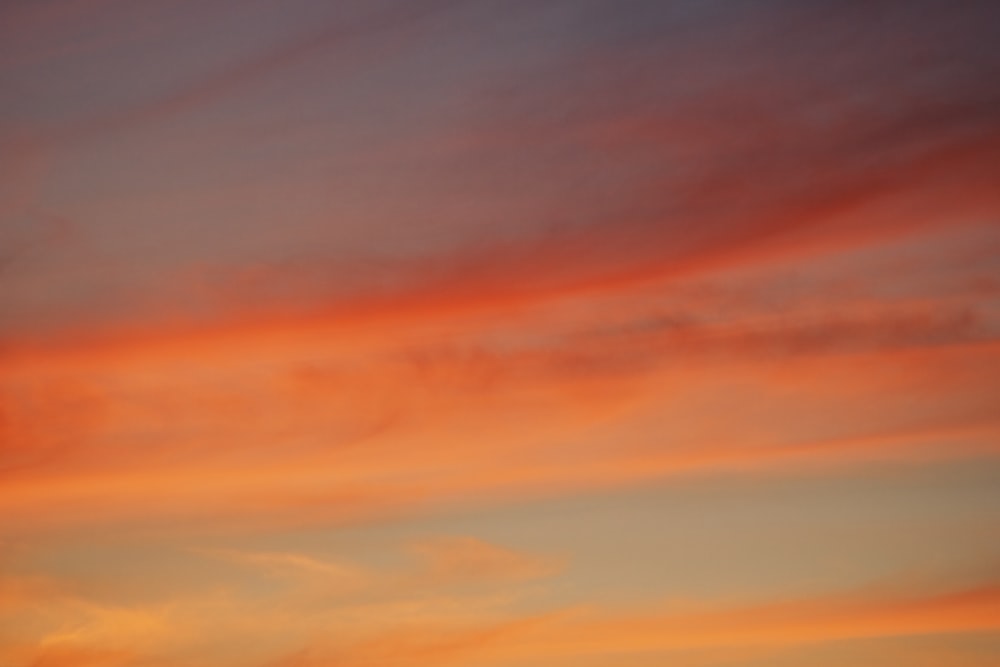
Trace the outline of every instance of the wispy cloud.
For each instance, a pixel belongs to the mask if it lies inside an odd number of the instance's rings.
[[[995,509],[985,481],[1000,460],[997,366],[1000,354],[998,71],[994,3],[921,0],[906,3],[413,0],[319,3],[309,0],[58,0],[0,2],[0,548],[0,663],[14,667],[494,665],[586,665],[634,658],[637,664],[844,664],[843,655],[820,648],[877,637],[890,659],[863,648],[848,663],[907,663],[927,637],[949,635],[938,662],[977,664],[968,633],[997,631],[993,584],[962,592],[836,595],[893,570],[925,567],[954,583],[994,555],[982,527]],[[702,562],[692,604],[661,600],[687,544],[668,525],[674,501],[712,516],[684,533],[716,546],[726,577]],[[800,554],[807,530],[764,530],[778,500],[816,535],[844,534],[852,556],[812,562]],[[854,489],[878,483],[894,524],[861,507]],[[618,544],[600,544],[613,511]],[[719,498],[740,491],[738,510]],[[926,544],[926,559],[904,555]]]
[[[578,609],[462,629],[423,627],[397,630],[370,641],[338,652],[308,651],[289,659],[288,665],[314,665],[336,656],[349,665],[384,664],[388,665],[513,664],[526,660],[549,660],[562,665],[564,659],[595,655],[617,660],[632,654],[670,655],[675,664],[701,664],[700,652],[716,652],[723,646],[736,650],[737,655],[752,655],[755,647],[770,646],[772,654],[798,646],[863,638],[992,631],[998,627],[994,612],[998,593],[989,586],[955,593],[883,599],[865,596],[833,596],[727,609],[713,609],[689,612],[641,612],[610,614]]]

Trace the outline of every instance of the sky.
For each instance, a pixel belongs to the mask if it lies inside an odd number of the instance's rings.
[[[988,667],[1000,661],[1000,53],[996,37],[1000,6],[987,0],[144,0],[0,0],[0,664],[4,667],[689,667]]]

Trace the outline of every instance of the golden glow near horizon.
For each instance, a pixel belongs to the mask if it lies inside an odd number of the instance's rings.
[[[629,2],[359,1],[13,0],[0,9],[0,667],[855,667],[988,667],[1000,660],[1000,273],[1000,127],[993,76],[1000,58],[992,33],[1000,14],[992,3]]]

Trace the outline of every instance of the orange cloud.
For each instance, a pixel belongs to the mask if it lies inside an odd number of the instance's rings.
[[[190,549],[192,555],[238,565],[243,586],[236,587],[195,577],[195,586],[178,588],[153,601],[111,602],[105,589],[99,602],[86,594],[95,590],[92,582],[73,584],[35,576],[0,578],[0,615],[4,623],[0,638],[0,658],[19,665],[52,664],[133,664],[140,661],[166,665],[199,663],[227,665],[254,664],[260,657],[313,637],[336,637],[338,642],[360,641],[398,623],[453,623],[494,617],[518,598],[520,582],[547,577],[555,572],[552,561],[471,538],[451,537],[422,541],[412,545],[417,557],[402,567],[365,567],[294,552],[261,552],[226,549]],[[273,580],[261,587],[254,574]]]
[[[729,609],[712,609],[700,611],[605,613],[576,609],[462,628],[421,625],[398,629],[332,653],[319,647],[274,664],[312,667],[336,657],[340,664],[406,667],[413,665],[517,665],[529,660],[561,664],[567,659],[604,656],[611,661],[632,654],[662,654],[674,664],[701,664],[701,652],[717,652],[722,646],[740,655],[764,646],[780,651],[800,646],[863,638],[926,635],[991,631],[1000,628],[1000,593],[992,586],[949,594],[895,599],[880,599],[866,596],[818,598]]]
[[[440,538],[418,542],[411,545],[411,549],[424,563],[423,576],[437,581],[476,581],[484,579],[495,581],[516,581],[547,577],[559,571],[564,566],[557,559],[533,557],[470,537],[457,538]]]
[[[945,592],[867,590],[855,593],[736,604],[668,601],[653,605],[638,602],[613,608],[553,602],[523,606],[519,597],[527,580],[554,575],[553,561],[470,538],[439,538],[414,545],[423,560],[404,570],[366,570],[361,589],[328,588],[331,578],[343,580],[343,565],[302,553],[202,550],[197,553],[289,579],[278,589],[250,585],[175,595],[153,604],[100,605],[76,594],[49,595],[36,587],[20,587],[36,591],[5,611],[34,624],[13,643],[0,634],[0,656],[17,664],[131,664],[144,661],[169,667],[203,660],[218,665],[375,665],[394,667],[449,665],[518,666],[528,660],[570,665],[573,660],[661,654],[679,665],[700,665],[703,656],[726,646],[734,658],[766,649],[774,653],[854,639],[988,632],[1000,629],[1000,589],[992,584]]]
[[[863,8],[707,8],[708,3],[606,2],[480,3],[451,0],[287,4],[222,2],[133,4],[111,0],[0,3],[0,71],[11,86],[0,138],[0,544],[24,549],[0,585],[0,667],[335,665],[358,667],[556,665],[653,653],[697,664],[724,644],[728,661],[850,640],[997,631],[998,592],[992,585],[948,595],[834,595],[812,599],[641,607],[623,584],[617,610],[600,596],[617,582],[556,579],[579,554],[520,551],[469,536],[403,539],[403,551],[373,554],[351,542],[387,530],[409,531],[406,516],[445,526],[467,511],[588,493],[601,509],[644,502],[606,491],[713,476],[739,476],[757,501],[771,500],[770,475],[840,476],[958,461],[948,491],[1000,457],[996,256],[1000,207],[993,9],[973,5]],[[970,493],[935,506],[935,521],[869,553],[856,544],[857,567],[882,568],[910,539],[951,539],[946,562],[980,562],[987,501]],[[305,526],[346,548],[328,557],[297,551]],[[866,537],[878,529],[856,505],[836,516]],[[524,506],[482,513],[484,520],[521,521]],[[900,500],[912,513],[945,483]],[[573,546],[575,527],[540,539]],[[837,479],[823,493],[845,492],[859,480]],[[794,590],[795,576],[780,571],[771,582]],[[849,569],[821,575],[844,585]],[[131,550],[157,552],[153,566]]]
[[[800,306],[776,313],[742,298],[742,309],[698,309],[698,296],[679,306],[679,320],[660,314],[640,292],[634,301],[608,299],[598,318],[590,308],[526,312],[513,321],[451,319],[421,327],[419,316],[407,332],[388,322],[354,331],[304,328],[266,335],[256,330],[226,337],[36,357],[26,357],[0,373],[4,497],[0,501],[0,521],[19,530],[48,524],[183,518],[270,521],[353,520],[462,502],[601,488],[684,475],[756,470],[817,471],[882,461],[917,462],[946,458],[995,456],[997,425],[989,398],[997,380],[983,371],[997,354],[987,326],[938,300],[904,299],[886,304],[857,298],[834,300],[822,311]],[[683,406],[685,399],[735,383],[758,388],[747,398],[779,414],[859,415],[840,427],[795,429],[783,415],[784,436],[775,438],[772,415],[726,425]],[[634,425],[653,412],[672,416],[669,429],[644,430]],[[881,405],[881,416],[858,407]]]

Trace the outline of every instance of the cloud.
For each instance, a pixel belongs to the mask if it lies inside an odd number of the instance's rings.
[[[353,42],[372,42],[389,34],[397,38],[409,28],[456,5],[455,0],[421,0],[417,2],[401,3],[371,12],[345,24],[332,23],[309,34],[247,59],[235,66],[190,85],[170,92],[160,98],[103,118],[75,130],[69,137],[75,139],[74,135],[88,135],[120,130],[131,126],[173,116],[239,92],[244,88],[278,74],[290,67]]]
[[[136,656],[128,652],[115,650],[63,647],[48,647],[41,650],[26,664],[32,667],[114,667],[134,664]]]
[[[311,599],[318,596],[328,602],[340,599],[340,603],[374,603],[380,605],[404,604],[445,591],[456,591],[471,587],[480,589],[550,578],[560,573],[565,567],[565,560],[513,550],[469,536],[438,536],[408,543],[405,550],[411,557],[411,561],[402,566],[376,568],[291,552],[257,552],[226,549],[192,549],[195,554],[236,564],[251,570],[287,581],[304,598]]]
[[[323,11],[309,3],[128,3],[106,0],[5,3],[0,67],[9,86],[0,139],[0,533],[37,548],[37,574],[0,576],[0,663],[19,665],[341,665],[345,667],[546,664],[663,653],[696,663],[722,645],[734,647],[727,660],[858,638],[916,637],[997,630],[995,586],[948,594],[848,595],[709,605],[610,600],[561,577],[577,554],[500,545],[469,535],[427,537],[357,561],[351,540],[413,517],[449,526],[456,514],[504,504],[515,518],[534,500],[588,494],[603,504],[615,490],[658,484],[737,481],[758,499],[773,498],[768,480],[783,474],[840,494],[865,473],[953,462],[994,464],[1000,452],[996,399],[1000,330],[995,273],[998,143],[996,9],[988,3],[745,3],[416,1],[350,2]],[[962,536],[983,499],[942,502],[930,535]],[[291,534],[320,525],[348,546],[342,554],[298,549]],[[136,584],[133,540],[157,552],[156,587]],[[115,582],[64,582],[60,572],[118,567],[133,573]],[[860,535],[876,534],[868,518],[844,512]],[[246,548],[195,548],[237,534]],[[954,547],[954,559],[977,556],[978,539]],[[108,559],[91,557],[81,543],[105,546]],[[148,600],[123,599],[130,585]]]
[[[491,581],[519,581],[548,577],[559,572],[563,565],[556,559],[531,556],[494,545],[475,538],[467,537],[458,538],[450,537],[421,541],[410,545],[410,549],[423,563],[423,575],[433,580],[462,582],[486,580]]]
[[[974,281],[981,263],[973,255],[949,280],[963,286],[930,297],[907,283],[929,265],[922,250],[911,258],[893,245],[869,251],[882,272],[858,282],[853,261],[750,272],[667,290],[631,290],[567,303],[564,309],[521,310],[516,317],[432,318],[404,312],[347,326],[313,322],[262,328],[255,325],[208,334],[10,353],[0,378],[1,473],[7,487],[0,514],[10,528],[35,530],[91,523],[188,522],[234,526],[356,521],[475,502],[508,502],[519,497],[572,493],[693,475],[776,472],[811,475],[888,462],[922,464],[932,460],[995,457],[994,378],[983,371],[997,352],[988,299]],[[733,386],[746,388],[730,423],[712,419],[701,404],[734,394]]]
[[[37,574],[31,575],[2,574],[0,578],[0,615],[13,615],[22,610],[38,603],[57,603],[67,598],[69,592],[62,583],[50,577]]]
[[[865,638],[917,637],[998,630],[996,613],[1000,592],[990,581],[962,589],[876,586],[853,591],[833,591],[807,597],[759,598],[754,601],[636,600],[611,606],[567,602],[564,598],[530,595],[536,577],[552,577],[561,563],[466,536],[420,540],[407,547],[419,558],[402,569],[366,569],[366,588],[331,596],[324,584],[343,577],[344,565],[309,553],[198,549],[194,555],[220,560],[284,580],[288,585],[275,588],[252,585],[223,586],[210,574],[211,586],[146,603],[97,603],[78,593],[50,594],[24,578],[19,589],[31,593],[4,612],[32,630],[19,634],[19,644],[0,639],[0,656],[17,664],[131,664],[144,661],[169,667],[204,660],[220,665],[375,665],[513,665],[537,660],[559,665],[575,660],[650,655],[674,656],[678,665],[695,665],[724,646],[737,657],[755,654],[764,647],[778,655],[804,647]]]
[[[506,439],[454,457],[449,449],[428,450],[400,442],[397,449],[385,449],[401,459],[397,464],[384,464],[384,452],[374,451],[351,470],[338,469],[330,456],[233,469],[207,467],[195,457],[184,466],[165,470],[147,468],[23,476],[8,480],[6,496],[0,505],[6,530],[35,532],[89,525],[117,525],[124,528],[140,520],[148,527],[176,525],[195,532],[216,524],[253,532],[317,523],[351,523],[430,512],[457,505],[502,503],[682,478],[729,474],[831,474],[888,462],[913,465],[937,461],[996,457],[996,423],[876,436],[767,446],[701,443],[678,450],[655,440],[616,454],[600,447],[577,457],[559,449],[537,451],[536,456],[505,454]],[[31,520],[25,519],[25,507],[31,507]],[[477,565],[487,567],[490,559]]]
[[[265,572],[273,576],[304,580],[311,585],[321,584],[325,586],[348,590],[364,588],[370,585],[372,574],[359,566],[322,560],[296,553],[278,552],[250,552],[222,549],[195,549],[194,553],[218,559]]]
[[[141,607],[98,603],[88,598],[80,582],[61,577],[38,574],[7,574],[0,577],[0,613],[5,631],[0,636],[0,659],[15,664],[36,667],[71,665],[102,667],[133,664],[138,657],[152,648],[161,646],[175,635],[167,606]]]
[[[806,600],[704,614],[637,617],[616,619],[606,624],[598,621],[592,625],[597,637],[601,628],[606,632],[604,639],[629,644],[635,649],[645,646],[660,648],[713,645],[723,641],[745,644],[791,644],[827,641],[859,637],[990,630],[996,627],[997,621],[992,612],[998,602],[998,591],[992,585],[965,591],[920,597],[883,600],[863,597]],[[563,649],[574,652],[587,650],[585,646],[569,644]]]
[[[559,4],[549,11],[572,18],[582,33],[556,54],[528,52],[537,74],[501,67],[471,96],[442,85],[439,94],[459,107],[445,128],[419,124],[375,164],[381,174],[406,157],[406,142],[451,148],[419,151],[427,156],[417,172],[433,174],[409,218],[373,221],[381,231],[442,215],[433,208],[470,189],[483,210],[517,199],[519,218],[487,225],[410,253],[385,240],[387,260],[364,250],[345,258],[340,243],[316,243],[314,226],[338,227],[335,213],[310,210],[319,221],[309,228],[290,220],[290,237],[302,236],[298,254],[316,258],[298,263],[263,251],[260,263],[228,268],[219,247],[218,265],[203,272],[209,284],[178,299],[173,289],[196,268],[181,257],[102,317],[96,307],[60,327],[67,338],[105,333],[169,336],[170,327],[225,330],[255,322],[265,330],[292,312],[310,322],[430,317],[537,305],[787,258],[827,254],[920,229],[989,222],[1000,209],[989,175],[1000,154],[994,135],[996,101],[989,75],[995,63],[991,51],[976,48],[989,7],[885,8],[886,17],[925,39],[886,40],[878,22],[862,12],[805,7],[782,13],[774,7],[689,18],[639,2],[627,13],[654,17],[649,27],[603,16],[600,9]],[[125,110],[109,127],[193,108],[322,53],[342,39],[381,43],[412,23],[446,14],[455,22],[484,20],[492,11],[458,12],[447,2],[397,4],[361,15],[356,25],[326,27],[158,101]],[[265,173],[262,182],[220,191],[222,200],[240,199],[261,186],[282,202],[293,197],[294,185]],[[255,139],[212,124],[193,140],[192,151],[210,138],[227,137],[218,153]],[[396,49],[420,51],[438,32],[419,30]],[[518,15],[511,25],[547,25],[552,16],[539,9]],[[644,37],[635,45],[606,33],[609,24]],[[203,199],[182,217],[215,217]],[[136,204],[139,210],[170,206],[155,195]],[[651,40],[652,26],[676,39]],[[443,233],[431,224],[423,236],[436,238]],[[262,274],[265,280],[241,281],[238,276]],[[143,320],[155,331],[134,331]],[[381,189],[397,187],[388,175]]]
[[[101,589],[101,602],[87,594],[101,588],[85,578],[72,582],[33,575],[0,578],[0,614],[18,641],[0,632],[0,658],[24,665],[47,664],[132,664],[143,661],[164,665],[187,664],[196,659],[223,665],[244,665],[313,637],[339,643],[362,642],[396,624],[435,627],[478,622],[505,613],[524,594],[523,583],[554,574],[553,561],[468,537],[441,537],[412,544],[418,557],[399,566],[369,567],[304,553],[200,548],[186,550],[191,555],[238,566],[223,579],[211,574],[207,580],[180,565],[176,589],[154,599],[125,602]],[[279,585],[262,586],[251,578],[262,575]]]
[[[639,611],[612,613],[581,609],[570,609],[494,623],[451,628],[422,625],[393,629],[369,641],[334,649],[318,645],[276,664],[311,666],[334,660],[343,665],[382,665],[398,667],[413,665],[514,665],[530,660],[564,664],[563,660],[602,656],[612,661],[631,655],[660,655],[676,664],[699,664],[705,653],[716,653],[724,645],[731,654],[746,656],[761,647],[770,647],[772,656],[800,646],[863,638],[930,635],[996,630],[998,622],[993,612],[998,601],[997,591],[990,586],[953,593],[880,598],[864,595],[823,597],[740,607],[667,612]]]

